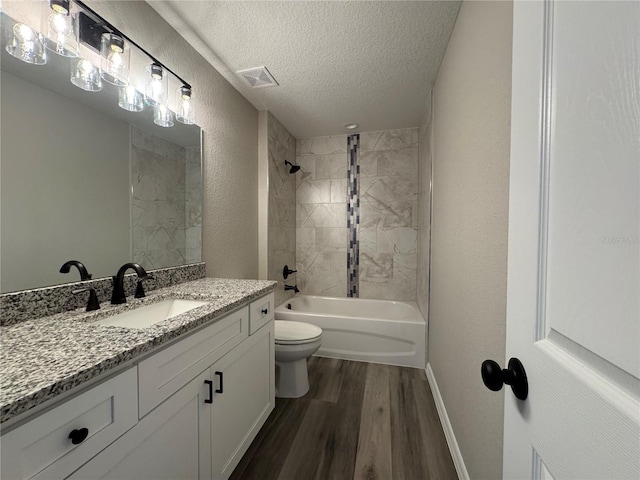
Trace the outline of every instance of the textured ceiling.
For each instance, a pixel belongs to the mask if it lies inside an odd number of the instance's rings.
[[[460,1],[282,1],[169,1],[148,1],[151,6],[218,70],[259,110],[270,110],[296,138],[347,133],[342,124],[352,121],[360,125],[359,131],[372,131],[418,126],[430,89],[433,84],[460,5]],[[252,89],[235,71],[266,65],[280,85],[272,88]]]

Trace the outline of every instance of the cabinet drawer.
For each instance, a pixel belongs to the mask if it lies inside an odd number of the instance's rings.
[[[64,478],[98,453],[120,436],[137,422],[137,376],[135,367],[69,400],[1,437],[2,478],[13,479],[45,478],[49,479]],[[74,445],[70,437],[70,432],[87,429],[88,433],[83,442]]]
[[[174,393],[247,337],[249,309],[245,307],[240,310],[218,320],[211,325],[195,333],[190,335],[139,363],[138,367],[139,387],[139,413],[140,419],[167,398]]]
[[[272,293],[255,301],[250,304],[250,312],[249,335],[251,335],[274,318],[274,294]]]

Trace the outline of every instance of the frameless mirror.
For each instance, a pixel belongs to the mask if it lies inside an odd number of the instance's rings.
[[[120,265],[133,260],[149,269],[201,262],[202,175],[200,126],[177,123],[170,129],[154,125],[153,108],[134,113],[118,107],[118,88],[103,81],[100,92],[86,92],[70,83],[70,59],[49,52],[46,65],[30,65],[8,54],[6,50],[6,32],[12,28],[14,21],[2,12],[1,84],[0,203],[0,289],[2,293],[80,280],[77,272],[58,273],[65,260],[82,261],[94,278],[114,275]]]

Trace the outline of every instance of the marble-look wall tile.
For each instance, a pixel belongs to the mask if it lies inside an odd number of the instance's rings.
[[[296,213],[298,217],[297,227],[329,227],[334,228],[346,226],[346,206],[341,204],[298,204],[298,209]]]
[[[331,203],[331,180],[327,179],[323,179],[319,180],[315,179],[316,180],[310,180],[303,182],[298,186],[296,195],[298,203]]]
[[[347,204],[347,185],[348,183],[346,178],[342,178],[340,179],[330,179],[331,184],[330,201],[332,203]]]
[[[361,158],[361,207],[360,232],[361,270],[360,297],[403,300],[415,300],[417,259],[418,183],[418,129],[403,129],[399,130],[361,134],[362,153]]]
[[[369,281],[373,279],[393,279],[393,254],[389,253],[361,253],[360,258],[360,268],[361,280]]]
[[[347,252],[348,232],[346,226],[341,228],[315,228],[315,249],[319,252]]]
[[[418,128],[410,128],[408,129],[403,129],[384,131],[361,133],[361,147],[363,152],[367,152],[377,150],[400,150],[409,147],[417,147],[418,141]]]
[[[361,228],[380,227],[386,228],[401,227],[412,227],[412,206],[410,202],[394,201],[384,202],[371,198],[366,199],[361,199],[361,205],[360,209],[361,215],[361,220],[360,224]]]
[[[345,258],[345,253],[317,252],[313,251],[311,252],[300,252],[297,264],[299,287],[303,294],[312,295],[321,295],[345,297],[347,288],[347,272]]]
[[[297,274],[291,274],[285,282],[282,272],[285,265],[295,270],[296,260],[296,178],[298,174],[294,175],[289,173],[289,167],[285,165],[285,160],[295,163],[296,159],[296,140],[278,120],[269,112],[267,119],[268,168],[269,182],[268,202],[267,271],[268,279],[278,281],[278,285],[275,290],[275,302],[277,306],[293,296],[293,292],[284,290],[285,283],[293,285],[297,283]],[[309,186],[307,191],[310,199],[318,197],[324,199],[323,194],[328,198],[330,194],[330,183],[325,188],[326,192],[317,185]]]
[[[378,252],[407,254],[412,253],[416,253],[417,249],[417,232],[415,228],[402,227],[393,229],[376,228],[376,248]]]
[[[345,179],[347,175],[347,164],[345,160],[345,152],[329,155],[318,155],[314,156],[315,160],[315,179]]]
[[[132,140],[131,155],[131,177],[132,187],[131,208],[133,261],[143,264],[146,268],[162,268],[186,263],[186,231],[189,226],[189,217],[193,220],[194,224],[201,223],[201,208],[188,206],[186,193],[187,179],[187,165],[194,162],[194,153],[132,126],[131,133]],[[196,193],[191,200],[201,205],[202,200]],[[193,172],[189,178],[193,180]]]
[[[405,300],[416,300],[416,285],[418,226],[419,219],[418,210],[418,129],[403,129],[391,131],[360,133],[360,223],[358,229],[360,256],[360,297]],[[297,237],[296,248],[299,286],[304,286],[303,294],[327,294],[347,297],[346,260],[345,251],[339,245],[340,237],[344,237],[344,249],[349,239],[346,230],[347,206],[347,135],[298,140],[296,162],[302,167],[297,177],[296,212]],[[324,191],[325,184],[318,181],[330,179],[329,200]]]
[[[328,155],[347,152],[346,135],[339,135],[337,136],[333,136],[317,137],[298,139],[296,143],[296,155]]]

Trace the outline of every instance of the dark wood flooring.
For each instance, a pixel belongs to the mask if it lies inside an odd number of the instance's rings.
[[[276,399],[276,407],[233,473],[231,480],[309,480],[313,479],[350,480],[354,479],[381,480],[445,480],[458,478],[449,452],[424,370],[315,357],[308,360],[310,392],[300,399]]]

